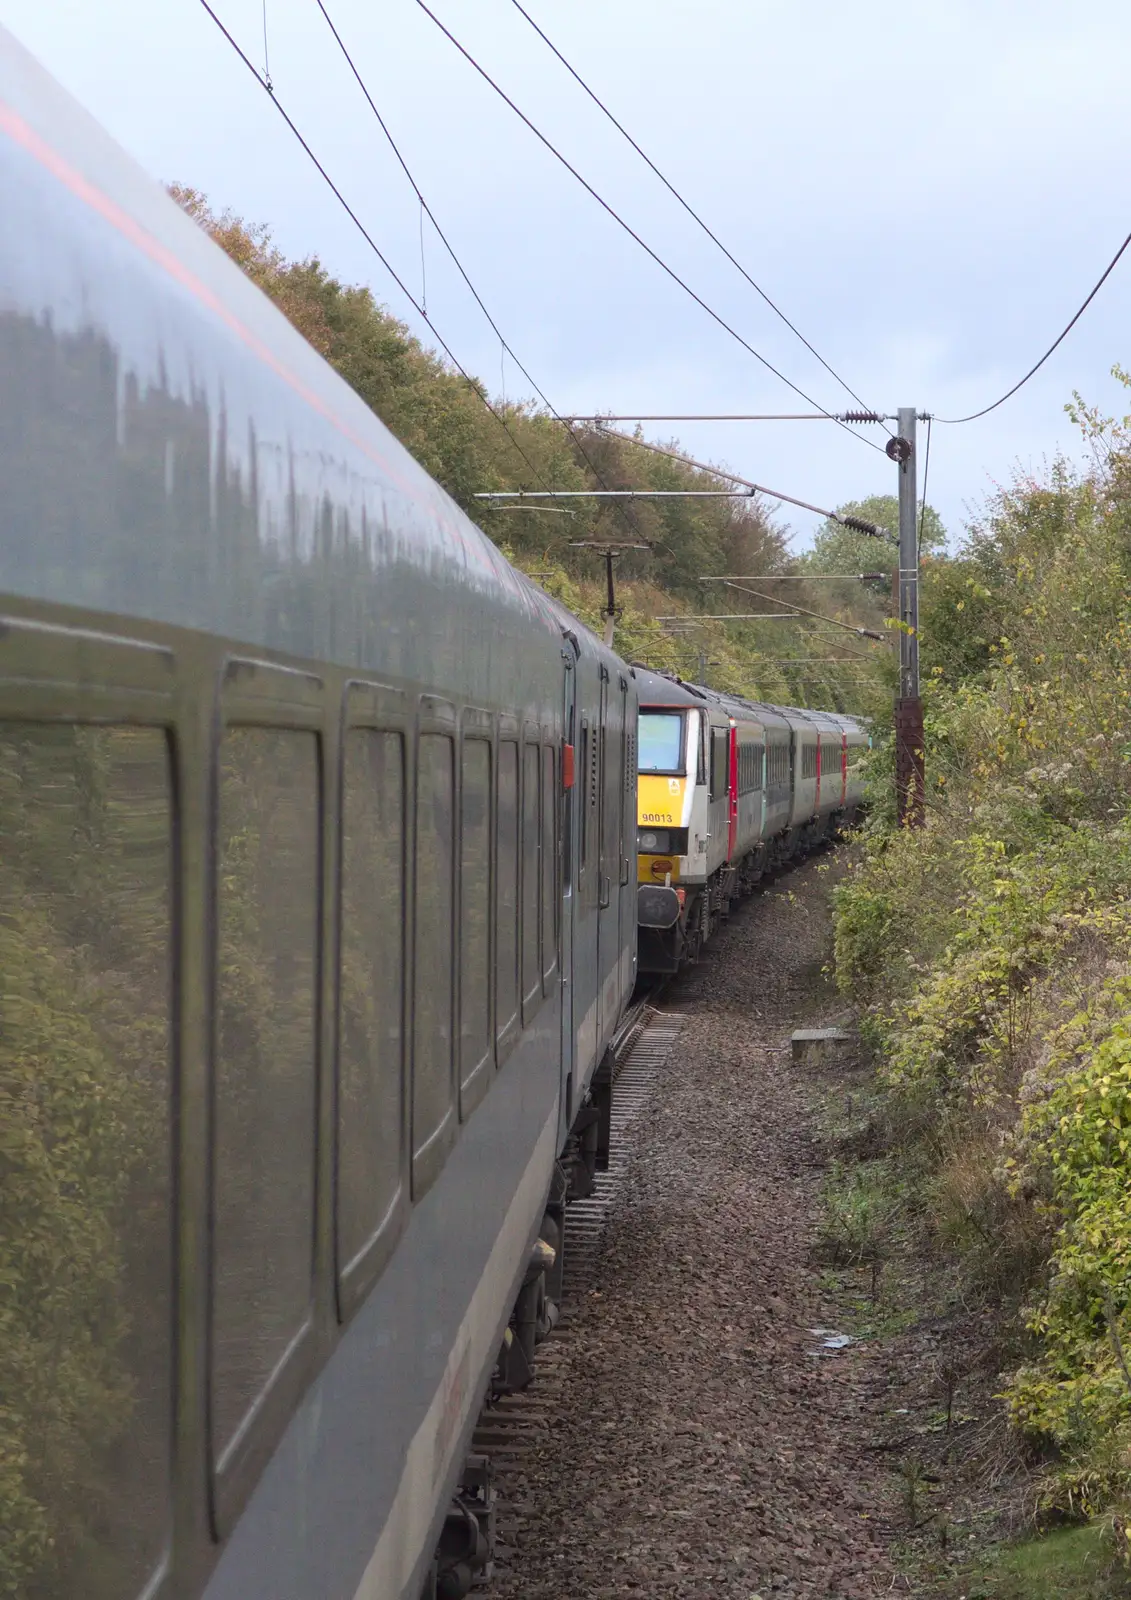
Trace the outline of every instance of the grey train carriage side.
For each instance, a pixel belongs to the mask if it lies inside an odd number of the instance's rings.
[[[533,1344],[551,1322],[560,1205],[598,1163],[607,1085],[599,1072],[635,978],[635,683],[627,667],[516,572],[214,244],[0,30],[0,482],[0,958],[5,984],[0,1060],[7,1168],[0,1215],[7,1304],[0,1453],[11,1469],[0,1587],[31,1600],[413,1600],[437,1585],[436,1540],[445,1533],[443,1592],[460,1593],[477,1555],[464,1513],[447,1516],[484,1386],[521,1384]]]

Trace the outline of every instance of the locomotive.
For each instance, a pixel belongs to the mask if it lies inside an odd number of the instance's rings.
[[[730,894],[850,806],[803,775],[817,747],[843,759],[849,729],[667,683],[635,671],[512,567],[266,298],[0,29],[0,482],[0,893],[3,1341],[0,1345],[0,1439],[6,1526],[0,1588],[29,1600],[409,1600],[462,1593],[483,1558],[466,1447],[486,1389],[520,1388],[554,1316],[566,1200],[587,1190],[607,1152],[611,1045],[637,979],[637,923],[654,891],[675,920],[646,923],[662,963],[695,954]],[[668,782],[663,841],[637,806],[638,737],[643,795]]]

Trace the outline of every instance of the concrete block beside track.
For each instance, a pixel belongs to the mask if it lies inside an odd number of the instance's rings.
[[[796,1029],[791,1036],[791,1048],[792,1060],[795,1065],[805,1067],[822,1067],[839,1065],[847,1059],[853,1047],[853,1036],[843,1028]]]

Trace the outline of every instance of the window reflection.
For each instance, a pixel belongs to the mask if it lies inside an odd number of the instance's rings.
[[[419,741],[417,793],[413,1101],[413,1152],[417,1155],[440,1130],[452,1107],[452,1067],[454,800],[453,740],[446,735],[424,734]]]
[[[461,1080],[465,1083],[490,1050],[489,980],[490,974],[490,818],[491,745],[485,740],[466,738],[462,747],[461,854]]]
[[[499,747],[496,892],[497,902],[496,933],[496,1031],[500,1037],[515,1017],[518,1009],[517,959],[518,883],[518,745],[512,741],[503,741]]]
[[[346,1267],[370,1241],[394,1202],[400,1185],[400,1148],[402,1117],[402,1006],[404,891],[403,874],[404,781],[402,737],[398,733],[359,729],[346,737],[343,804],[342,917],[338,1122],[339,1126],[338,1231],[340,1266]]]
[[[27,1600],[132,1600],[161,1560],[168,1529],[171,1392],[170,956],[172,807],[167,739],[159,729],[7,723],[0,724],[0,1266],[6,1312],[0,1337],[0,1484],[3,1494],[0,1591]]]
[[[229,728],[221,746],[219,834],[218,1054],[215,1097],[212,1399],[214,1444],[219,1460],[308,1316],[312,1273],[315,1109],[315,996],[318,904],[318,751],[312,733],[256,727]]]

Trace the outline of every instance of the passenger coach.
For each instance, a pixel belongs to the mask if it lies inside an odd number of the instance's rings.
[[[235,265],[0,30],[0,891],[3,1343],[0,1347],[0,1457],[5,1498],[0,1590],[28,1600],[403,1600],[462,1594],[484,1559],[475,1480],[460,1485],[466,1442],[486,1390],[520,1387],[553,1316],[565,1199],[590,1185],[607,1129],[608,1048],[635,980],[635,680],[623,662],[513,569]]]

